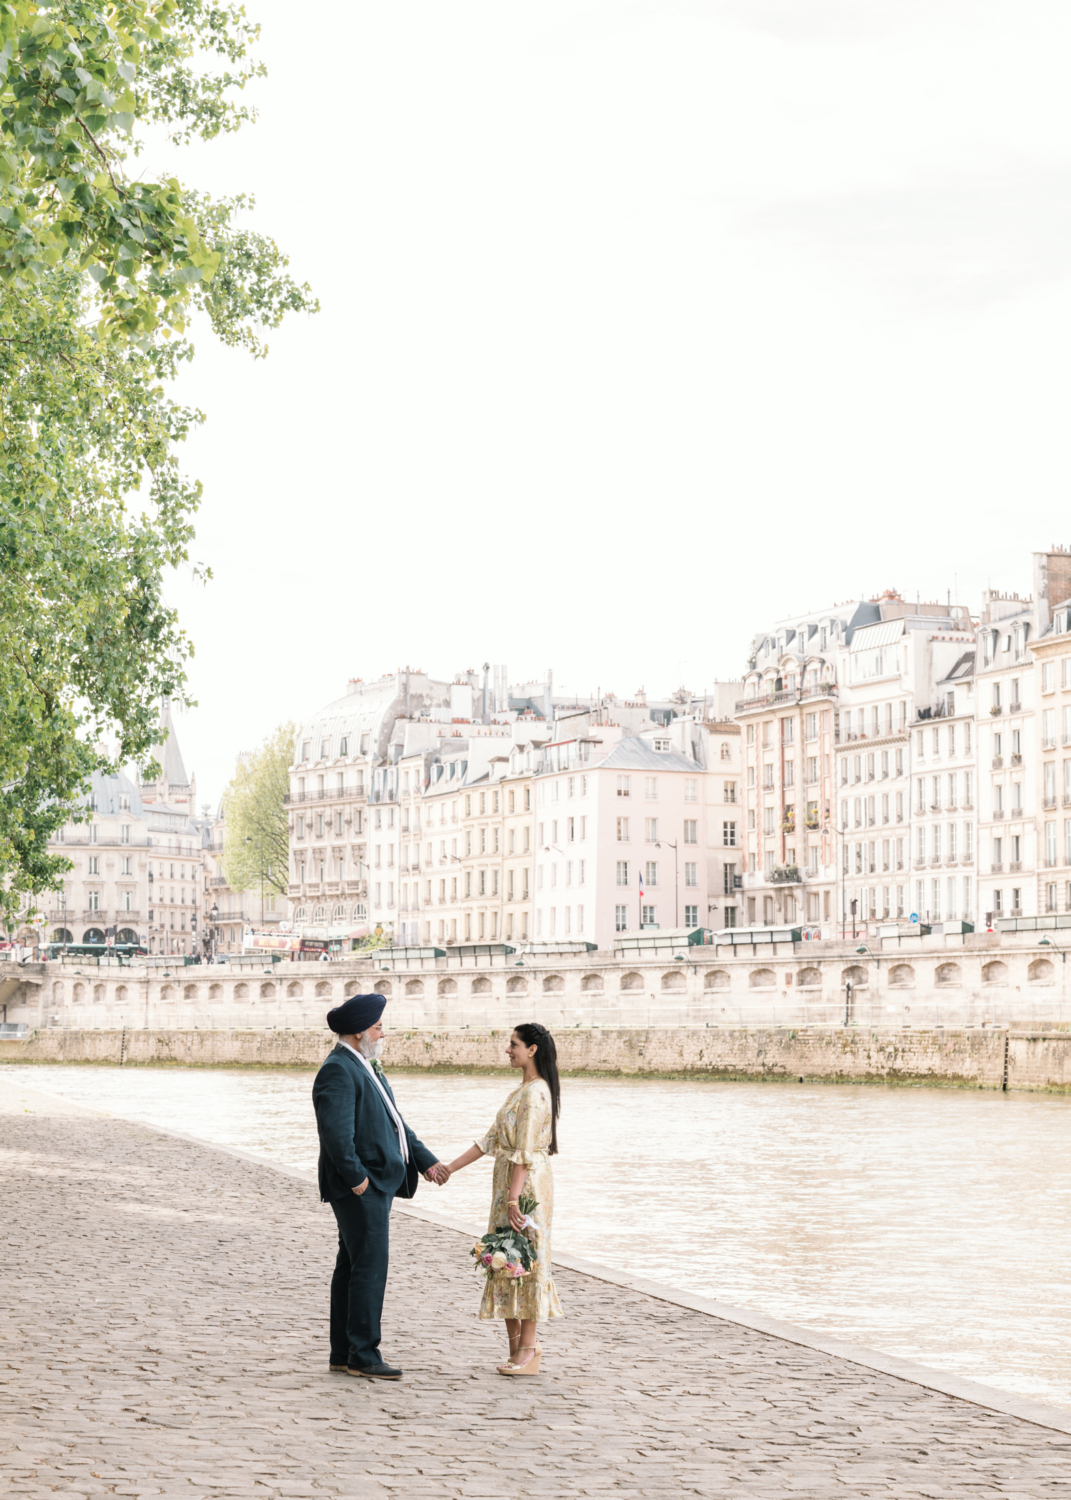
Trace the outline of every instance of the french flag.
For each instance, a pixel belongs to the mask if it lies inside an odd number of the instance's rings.
[[[638,874],[639,886],[639,896],[641,901],[642,901],[644,894],[642,869]]]

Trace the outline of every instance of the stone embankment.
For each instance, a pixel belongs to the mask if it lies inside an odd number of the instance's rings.
[[[688,1078],[698,1080],[938,1085],[1016,1091],[1071,1092],[1071,1032],[1021,1032],[987,1028],[877,1031],[859,1026],[844,1028],[567,1028],[556,1031],[561,1069],[570,1074]],[[333,1039],[326,1030],[172,1030],[149,1028],[113,1031],[50,1028],[33,1031],[22,1041],[0,1039],[0,1061],[206,1066],[317,1067]],[[480,1028],[390,1031],[387,1038],[392,1069],[472,1071],[502,1071],[507,1029]]]
[[[13,1498],[110,1496],[234,1500],[474,1500],[478,1497],[738,1496],[764,1500],[827,1500],[832,1495],[920,1500],[965,1495],[1011,1500],[1071,1493],[1071,1418],[1067,1413],[737,1310],[560,1260],[554,1271],[567,1316],[540,1329],[544,1369],[535,1379],[506,1381],[493,1370],[505,1350],[500,1327],[478,1323],[468,1236],[420,1218],[420,1202],[394,1216],[383,1352],[406,1372],[398,1386],[328,1372],[327,1308],[336,1226],[309,1176],[75,1107],[32,1090],[30,1070],[10,1070],[0,1082],[0,1243],[6,1274],[0,1380],[0,1491]]]
[[[151,967],[72,962],[20,967],[0,963],[0,1019],[39,1028],[208,1030],[314,1028],[345,995],[375,988],[388,997],[393,1025],[426,1031],[463,1025],[501,1028],[525,1017],[555,1027],[792,1027],[854,1023],[876,1030],[1001,1026],[1021,1030],[1071,1023],[1071,985],[1060,932],[973,934],[798,943],[759,943],[745,948],[712,946],[628,958],[602,952],[562,955],[507,954],[493,959],[350,958],[336,963],[271,963],[255,958],[240,964]]]

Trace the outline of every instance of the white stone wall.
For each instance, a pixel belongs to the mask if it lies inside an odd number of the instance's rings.
[[[1071,1024],[1071,994],[1059,949],[1013,937],[927,938],[858,953],[852,943],[771,944],[768,954],[708,948],[688,950],[684,962],[662,957],[625,962],[602,953],[556,961],[511,958],[489,969],[439,959],[421,968],[383,968],[364,963],[290,964],[234,972],[225,966],[192,966],[171,971],[50,964],[26,971],[22,982],[1,979],[9,1021],[82,1028],[304,1028],[322,1025],[326,1011],[349,994],[377,990],[388,996],[387,1025],[392,1028],[504,1025],[535,1018],[550,1026],[752,1026],[853,1023],[870,1027]]]

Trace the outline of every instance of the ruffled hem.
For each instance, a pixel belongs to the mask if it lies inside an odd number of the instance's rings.
[[[486,1283],[479,1311],[480,1320],[509,1319],[545,1321],[562,1317],[563,1313],[553,1280],[549,1279],[536,1285],[525,1285],[527,1278],[503,1278],[496,1286],[496,1278],[488,1277]]]

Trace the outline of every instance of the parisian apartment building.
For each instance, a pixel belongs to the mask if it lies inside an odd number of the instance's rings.
[[[644,929],[799,926],[814,938],[868,930],[888,921],[989,925],[999,918],[1071,909],[1071,554],[1056,546],[1033,557],[1033,592],[985,592],[975,613],[962,601],[910,599],[893,589],[779,621],[754,636],[740,680],[656,700],[607,694],[590,701],[555,692],[553,679],[507,687],[504,668],[438,680],[408,669],[368,684],[358,680],[301,729],[291,773],[289,905],[294,926],[383,935],[404,946],[518,943],[612,945],[616,934]]]

